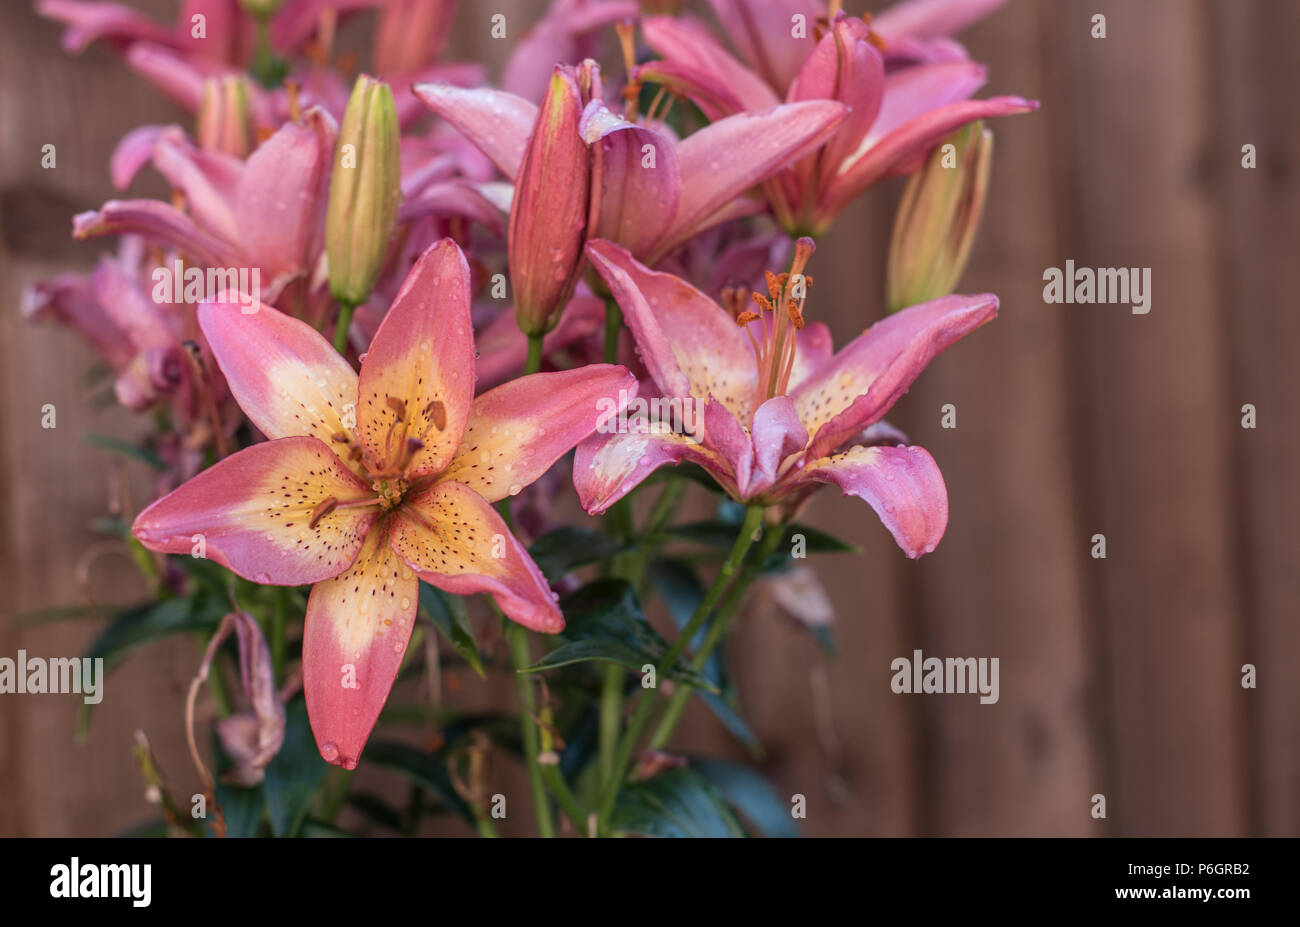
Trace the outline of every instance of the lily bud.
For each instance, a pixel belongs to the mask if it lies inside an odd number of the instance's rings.
[[[206,79],[203,84],[197,115],[196,135],[200,148],[207,151],[215,151],[243,159],[249,153],[249,117],[247,87],[243,75],[225,75]]]
[[[964,269],[984,205],[993,149],[992,133],[979,120],[957,130],[938,144],[920,171],[909,180],[896,216],[889,254],[887,276],[887,303],[889,312],[952,294]]]
[[[266,19],[278,12],[284,0],[239,0],[241,6],[246,13],[258,19]]]
[[[365,302],[383,266],[397,218],[400,195],[399,129],[393,95],[386,83],[362,74],[355,85],[339,131],[326,217],[326,240],[331,294],[342,305],[355,306]]]
[[[517,177],[508,227],[508,263],[515,296],[516,319],[521,330],[529,336],[540,335],[554,328],[575,287],[582,260],[588,208],[590,171],[589,153],[578,128],[583,106],[581,89],[572,69],[555,68]]]

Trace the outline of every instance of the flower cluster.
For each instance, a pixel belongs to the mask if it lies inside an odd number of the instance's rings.
[[[167,183],[169,199],[115,198],[72,219],[75,238],[118,240],[93,272],[38,282],[24,309],[75,328],[113,371],[117,401],[151,417],[145,453],[158,465],[157,496],[123,532],[162,597],[196,597],[205,582],[228,602],[253,709],[221,736],[240,788],[258,788],[293,723],[297,679],[320,758],[349,770],[358,766],[399,674],[428,658],[409,645],[423,618],[481,673],[483,660],[461,597],[484,593],[501,614],[522,702],[517,737],[529,769],[539,831],[553,832],[553,804],[583,833],[642,832],[625,798],[643,780],[687,780],[674,764],[636,750],[660,706],[656,684],[635,685],[645,666],[678,684],[649,745],[664,748],[692,690],[731,698],[710,657],[746,589],[769,573],[775,583],[796,581],[782,546],[811,492],[828,483],[869,504],[909,558],[933,551],[947,526],[948,496],[936,461],[883,418],[935,355],[997,314],[994,295],[953,295],[986,197],[992,141],[984,120],[1036,108],[1021,97],[973,98],[986,72],[951,35],[999,5],[998,0],[906,0],[874,17],[809,0],[712,0],[697,11],[662,2],[559,0],[515,42],[498,86],[480,65],[445,60],[455,0],[189,0],[171,27],[111,3],[40,0],[39,11],[64,24],[67,50],[100,43],[193,116],[191,125],[138,126],[125,134],[108,167],[123,192],[149,167]],[[815,285],[816,248],[848,205],[880,181],[910,174],[891,249],[889,289],[874,324],[836,351],[816,309],[837,296]],[[700,560],[666,555],[686,484],[706,483],[722,496],[714,526],[729,534],[716,578],[703,582]],[[453,806],[489,833],[476,736],[444,756]],[[592,685],[536,688],[532,671],[587,671],[601,662],[599,747],[583,755],[575,733]],[[374,19],[369,72],[334,46],[351,19]],[[682,613],[671,643],[646,623],[641,604],[658,594]],[[699,409],[689,429],[646,421],[645,408]],[[460,9],[475,30],[524,31],[478,9]],[[640,526],[633,498],[652,483],[663,488]],[[673,569],[686,574],[686,607],[667,590]]]

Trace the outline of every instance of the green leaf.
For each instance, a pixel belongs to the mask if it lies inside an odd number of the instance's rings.
[[[138,445],[117,437],[95,434],[91,433],[85,436],[86,441],[92,445],[108,450],[139,461],[158,471],[165,470],[165,464],[151,449]]]
[[[430,790],[446,805],[472,825],[475,817],[470,807],[454,788],[446,765],[448,752],[446,748],[430,755],[408,745],[397,741],[373,741],[366,747],[364,758],[371,765],[397,772],[419,785]]]
[[[615,579],[602,579],[585,586],[560,601],[567,625],[559,637],[566,641],[524,672],[533,672],[590,660],[617,663],[638,672],[647,664],[658,666],[669,646],[646,620],[634,590],[626,581]],[[718,691],[715,685],[686,662],[680,660],[670,673],[670,677],[709,691]]]
[[[670,769],[642,782],[634,783],[622,789],[612,818],[612,827],[619,832],[666,838],[704,837],[726,838],[747,836],[739,822],[719,792],[699,773],[687,767],[678,767]]]
[[[791,815],[789,803],[785,802],[766,779],[748,766],[716,758],[696,757],[689,760],[690,767],[710,782],[730,805],[754,826],[764,836],[782,838],[800,837],[800,833]]]
[[[802,534],[805,553],[829,553],[860,552],[859,548],[820,530],[796,523],[787,526],[784,537],[777,550],[762,566],[765,573],[785,566],[791,559],[790,552],[793,547],[793,539],[796,534]],[[723,517],[711,520],[691,522],[669,528],[666,532],[669,536],[721,550],[730,550],[736,540],[737,526],[731,519],[731,512],[726,512]]]
[[[482,659],[470,626],[467,611],[461,598],[450,596],[421,580],[419,587],[419,607],[457,652],[481,678],[485,675]]]
[[[548,580],[554,583],[576,568],[609,559],[620,551],[618,543],[605,533],[577,527],[563,527],[546,534],[536,540],[529,549],[530,554]]]
[[[218,781],[216,788],[216,799],[222,810],[227,830],[227,836],[233,838],[250,838],[258,836],[264,809],[266,805],[266,797],[261,786],[253,788],[245,788]],[[212,816],[209,815],[209,834]]]
[[[381,797],[370,792],[354,792],[347,797],[347,804],[356,810],[372,822],[397,833],[402,833],[404,828],[404,821],[401,813]]]
[[[157,604],[139,606],[118,614],[93,642],[85,656],[89,658],[103,658],[107,667],[113,667],[135,648],[171,635],[189,632],[214,630],[229,608],[213,597],[172,598]]]
[[[297,833],[328,771],[328,764],[321,758],[311,730],[304,701],[298,698],[287,707],[284,743],[279,752],[267,766],[264,787],[273,833],[278,837],[291,836]]]
[[[54,622],[103,617],[104,611],[103,606],[77,606],[57,606],[20,613],[11,617],[10,621],[15,626],[28,626]]]

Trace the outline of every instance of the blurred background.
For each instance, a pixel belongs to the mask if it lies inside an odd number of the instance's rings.
[[[960,292],[997,292],[1001,316],[935,361],[889,417],[940,462],[952,500],[948,533],[935,554],[908,562],[865,504],[822,492],[804,520],[862,546],[862,554],[823,555],[810,561],[831,595],[839,654],[831,659],[763,594],[751,597],[729,649],[744,712],[766,749],[757,765],[783,795],[806,795],[808,835],[964,835],[1220,836],[1300,834],[1300,420],[1300,182],[1299,5],[1291,0],[1016,0],[960,37],[991,74],[983,95],[1014,93],[1042,101],[1040,112],[992,122],[996,143],[989,205]],[[72,332],[21,320],[20,288],[40,277],[89,268],[111,242],[73,243],[70,216],[112,197],[107,157],[130,127],[189,120],[99,47],[73,58],[60,52],[58,27],[9,2],[0,40],[0,450],[0,656],[80,654],[101,625],[95,620],[32,624],[17,617],[54,606],[131,604],[146,592],[122,548],[97,540],[89,524],[106,512],[115,481],[140,478],[85,441],[87,432],[132,438],[146,427],[120,408],[94,409],[81,376],[94,359]],[[174,640],[140,651],[113,672],[84,742],[76,741],[78,698],[0,695],[0,835],[110,835],[154,815],[129,749],[134,729],[145,729],[179,795],[199,784],[184,748],[183,700],[201,655],[193,640]],[[818,246],[808,313],[829,323],[840,345],[882,314],[884,258],[901,179],[869,191]],[[1000,658],[1000,701],[982,706],[975,696],[894,695],[890,662],[918,648],[927,656]],[[1042,296],[1045,267],[1151,267],[1151,313],[1136,316],[1124,305],[1045,305]],[[462,3],[449,58],[487,60],[495,77],[509,44],[488,39],[487,16],[504,11],[516,35],[540,2]],[[682,750],[746,756],[721,726],[696,704],[677,738]],[[510,701],[508,680],[446,674],[443,699],[475,706]],[[133,3],[170,22],[174,3]],[[41,169],[42,145],[57,146],[57,170]],[[56,404],[58,428],[41,429],[43,404]],[[1244,663],[1257,667],[1258,688],[1242,688]],[[956,406],[957,428],[940,427],[943,405]],[[1107,536],[1107,559],[1090,556],[1096,533]],[[1106,38],[1091,37],[1093,14],[1107,16]],[[1241,427],[1243,404],[1256,406],[1257,428]],[[1257,168],[1242,168],[1242,145],[1256,146]],[[1106,819],[1091,817],[1093,795],[1106,795]]]

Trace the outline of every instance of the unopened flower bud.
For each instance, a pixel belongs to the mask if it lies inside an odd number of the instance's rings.
[[[516,181],[508,231],[508,263],[515,294],[516,319],[521,330],[530,336],[543,334],[555,327],[576,283],[582,260],[588,208],[590,167],[587,147],[577,131],[583,104],[579,82],[572,70],[557,67],[550,81]]]
[[[977,121],[955,131],[938,144],[921,170],[911,178],[905,190],[895,219],[888,261],[887,303],[889,312],[952,294],[964,269],[984,205],[993,151],[993,134]]]
[[[265,19],[277,13],[284,0],[239,0],[241,6],[246,13],[258,19]]]
[[[326,235],[331,293],[340,304],[356,307],[367,299],[384,264],[396,220],[400,198],[400,169],[399,130],[393,95],[387,84],[363,74],[356,82],[340,128],[327,208]]]
[[[249,112],[246,79],[241,75],[225,75],[204,80],[198,111],[196,131],[198,143],[203,150],[219,152],[241,158],[246,157],[249,151]]]

